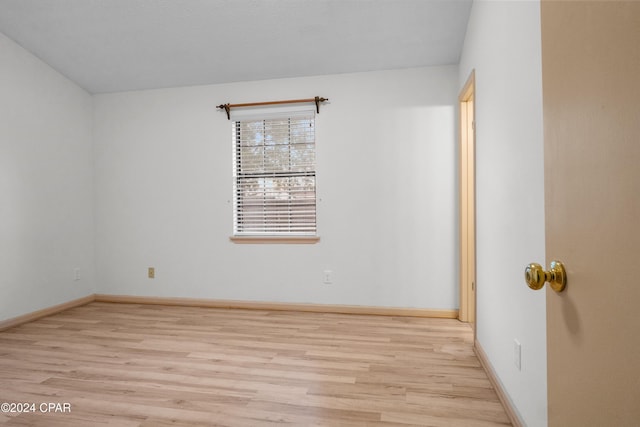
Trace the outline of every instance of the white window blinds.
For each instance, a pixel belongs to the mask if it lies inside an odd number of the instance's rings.
[[[298,235],[307,236],[316,234],[315,116],[313,111],[303,111],[261,118],[251,117],[233,119],[234,173],[234,235]]]

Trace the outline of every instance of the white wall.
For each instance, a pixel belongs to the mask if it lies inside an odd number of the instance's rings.
[[[92,101],[91,96],[0,33],[0,289],[0,321],[94,293],[94,272],[92,170]],[[74,268],[80,268],[80,281],[74,281]]]
[[[96,230],[98,293],[287,302],[299,302],[450,309],[458,307],[455,166],[455,101],[457,94],[457,66],[350,74],[95,95]],[[231,190],[232,162],[231,125],[224,113],[216,110],[217,104],[312,97],[317,95],[331,98],[317,117],[317,145],[318,225],[321,241],[314,245],[251,245],[231,243],[232,221]],[[334,284],[321,284],[325,268],[334,271]],[[146,268],[156,267],[156,279],[146,279]]]
[[[524,281],[524,267],[531,262],[544,263],[544,189],[540,17],[538,1],[474,1],[460,65],[459,87],[463,85],[472,69],[476,69],[477,255],[477,338],[523,420],[529,426],[547,426],[545,293],[528,290]],[[513,339],[518,339],[522,347],[522,371],[518,370],[514,363]]]

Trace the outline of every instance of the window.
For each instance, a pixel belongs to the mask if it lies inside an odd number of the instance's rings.
[[[233,118],[234,179],[234,236],[277,237],[316,236],[315,116],[313,111],[294,112],[261,117]]]

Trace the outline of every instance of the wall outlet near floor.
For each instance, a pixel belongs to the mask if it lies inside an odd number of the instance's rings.
[[[75,268],[74,271],[74,281],[79,281],[81,278],[81,269],[79,268]]]
[[[521,345],[519,341],[515,339],[514,340],[514,363],[518,370],[521,370]]]
[[[155,268],[153,267],[149,267],[148,270],[148,278],[152,278],[151,279],[155,278]]]
[[[333,280],[333,272],[330,270],[324,270],[323,273],[323,283],[326,284],[331,284]]]

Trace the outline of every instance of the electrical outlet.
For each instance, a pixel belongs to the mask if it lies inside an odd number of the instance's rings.
[[[79,268],[75,268],[74,271],[74,281],[79,281],[81,277],[81,269]]]
[[[151,279],[155,278],[155,268],[153,267],[149,267],[148,270],[148,278],[152,278]]]
[[[333,275],[331,270],[324,270],[323,273],[323,283],[326,284],[331,284],[332,282],[332,277]]]
[[[514,339],[514,363],[518,370],[521,370],[521,345],[519,341]]]

